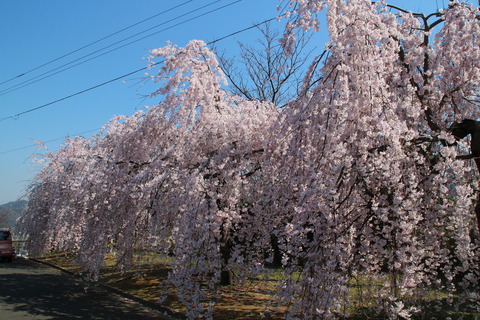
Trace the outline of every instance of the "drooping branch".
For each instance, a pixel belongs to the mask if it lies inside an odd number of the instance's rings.
[[[469,119],[464,119],[461,123],[455,122],[449,127],[449,131],[453,134],[456,139],[459,140],[463,139],[469,135],[471,136],[470,147],[471,154],[467,155],[463,155],[456,157],[459,159],[474,159],[480,174],[480,121]]]

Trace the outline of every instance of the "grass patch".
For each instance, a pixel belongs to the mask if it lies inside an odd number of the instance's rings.
[[[149,254],[136,259],[130,270],[122,271],[116,267],[116,259],[112,254],[106,257],[105,264],[100,273],[99,281],[117,289],[151,302],[157,302],[162,293],[159,283],[166,279],[170,270],[170,260],[166,257],[161,255]],[[265,281],[261,279],[249,279],[239,286],[227,286],[219,288],[219,293],[214,314],[214,319],[223,320],[239,319],[252,320],[258,320],[260,315],[270,303],[275,292],[277,281]],[[84,271],[74,263],[74,257],[69,254],[52,254],[38,259],[73,273],[82,275]],[[169,295],[161,305],[169,309],[183,314],[185,310],[174,295]],[[283,319],[282,314],[272,315],[266,314],[265,319]]]
[[[264,311],[266,307],[273,311],[272,302],[278,283],[283,277],[281,271],[278,270],[269,275],[260,275],[255,279],[244,280],[240,285],[220,287],[213,319],[219,320],[242,319],[248,320],[259,319],[261,313],[265,313],[265,319],[283,319],[281,312],[273,313]],[[165,256],[151,253],[138,255],[130,269],[122,272],[116,265],[116,257],[112,255],[107,256],[99,278],[100,282],[127,293],[152,302],[157,302],[162,293],[159,283],[166,279],[170,270],[170,259]],[[417,306],[423,311],[411,317],[416,320],[447,319],[480,320],[480,312],[475,309],[474,303],[460,310],[454,308],[459,298],[440,291],[430,290],[414,298]],[[351,282],[351,305],[348,309],[349,319],[358,320],[377,320],[386,319],[386,314],[377,312],[377,306],[382,303],[372,298],[372,292],[382,285],[381,281],[366,280],[366,277],[357,279]],[[72,255],[66,254],[53,254],[38,260],[47,262],[77,274],[85,273],[79,266],[74,264]],[[186,311],[174,295],[169,295],[161,305],[171,310],[181,313]]]

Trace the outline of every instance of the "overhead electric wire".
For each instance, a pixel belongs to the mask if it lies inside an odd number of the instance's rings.
[[[79,91],[75,93],[56,100],[42,105],[37,107],[32,108],[16,114],[7,117],[1,118],[0,117],[0,122],[3,121],[10,119],[17,119],[22,115],[41,109],[62,101],[84,93],[103,86],[110,83],[131,75],[143,70],[145,70],[151,66],[146,66],[115,78],[104,82],[83,90]]]
[[[38,110],[59,102],[70,98],[105,85],[128,76],[149,68],[151,66],[147,66],[128,73],[97,85],[62,98],[40,106],[33,108],[9,117],[1,118],[0,121],[4,121],[10,119],[15,119],[24,114]],[[221,41],[225,39],[259,26],[266,23],[278,18],[274,17],[253,25],[227,35],[212,41],[208,42],[207,45],[211,45],[217,42]],[[1,155],[32,147],[37,145],[31,145],[22,147],[1,152],[0,151],[0,155]],[[45,142],[45,143],[52,142],[64,138],[59,138]],[[82,133],[97,131],[98,129],[90,130]],[[152,65],[153,66],[157,65],[163,62],[163,60]]]
[[[0,83],[0,85],[7,83],[16,79],[24,76],[27,74],[37,70],[45,66],[52,64],[52,63],[62,59],[84,49],[120,33],[152,19],[169,12],[182,6],[193,1],[194,0],[189,0],[180,4],[149,17],[131,25],[124,28],[108,35],[92,42],[79,48],[74,50],[54,59],[34,68],[24,72],[16,76],[6,80]]]
[[[166,21],[128,37],[78,58],[41,74],[0,91],[0,96],[7,94],[30,85],[55,75],[107,54],[147,38],[180,25],[229,6],[244,0],[238,0],[218,8],[212,10],[166,28],[133,41],[108,51],[95,56],[91,58],[70,66],[71,64],[93,55],[144,33],[181,18],[215,4],[224,0],[217,0],[197,8]],[[68,66],[67,68],[61,69],[61,68]],[[53,72],[57,70],[60,71]]]
[[[157,65],[162,63],[164,61],[161,61],[154,64],[140,68],[125,74],[117,77],[96,85],[67,96],[33,108],[24,111],[7,117],[0,118],[0,122],[2,122],[11,119],[17,119],[21,116],[28,113],[36,111],[57,103],[87,92],[96,89],[105,85],[129,76]],[[207,45],[211,45],[215,43],[238,34],[249,30],[271,21],[278,18],[274,17],[237,31],[212,41],[208,42]],[[237,2],[242,0],[238,0]]]
[[[70,135],[68,133],[66,136],[59,138],[57,138],[42,142],[41,143],[45,144],[61,140],[65,139],[66,137],[73,136],[80,136],[84,134],[92,132],[96,132],[100,130],[100,128],[96,128],[98,129],[93,129]],[[0,155],[22,150],[39,146],[39,144],[37,143],[30,145],[16,148],[1,152],[0,151]]]
[[[209,42],[208,41],[207,45],[211,45],[215,43],[238,34],[249,30],[257,27],[261,25],[277,19],[278,19],[278,17],[274,17],[263,21],[259,23],[257,23],[249,27],[247,27],[243,29],[232,33],[217,39]]]
[[[128,76],[149,68],[148,66],[128,73],[100,84],[78,92],[74,94],[65,97],[35,108],[30,109],[18,114],[0,119],[0,121],[4,121],[10,119],[15,119],[22,115],[26,113],[32,112],[75,96],[97,88]],[[277,19],[279,17],[274,17],[269,19],[268,19],[261,22],[229,34],[220,38],[214,40],[207,43],[207,45],[211,45],[218,42],[230,37],[257,27],[261,25]],[[37,146],[37,144],[33,145],[25,146],[1,152],[0,151],[0,155],[17,151]],[[100,129],[95,129],[93,130],[89,130],[75,135],[75,136],[91,132],[97,131]],[[48,143],[64,139],[64,137],[58,138],[44,142],[44,143]],[[163,62],[163,61],[155,63],[151,66],[157,65]]]

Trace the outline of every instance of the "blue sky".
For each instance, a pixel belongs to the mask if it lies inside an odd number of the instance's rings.
[[[146,100],[142,98],[154,89],[150,86],[142,86],[138,84],[144,72],[138,73],[98,88],[15,118],[10,116],[44,105],[146,66],[145,58],[149,50],[163,46],[167,40],[182,46],[192,39],[201,39],[209,42],[278,15],[275,7],[281,2],[274,0],[213,0],[173,0],[169,1],[93,0],[74,1],[56,0],[0,1],[0,28],[2,36],[2,44],[0,52],[0,84],[0,105],[0,204],[15,200],[22,195],[25,188],[34,175],[35,169],[31,164],[30,157],[35,151],[34,140],[44,141],[50,150],[55,150],[65,137],[80,134],[88,137],[115,115],[122,114],[129,115],[147,105],[154,105],[156,100]],[[390,0],[389,3],[412,11],[430,13],[448,5],[448,0]],[[238,49],[235,42],[240,41],[254,45],[259,36],[258,30],[250,30],[217,43],[218,49],[234,57]],[[37,82],[24,86],[30,80],[37,80],[46,76],[46,72],[58,68],[55,72],[119,47],[132,41],[136,42]],[[49,62],[143,20],[176,6],[178,7],[49,64]],[[326,32],[324,28],[317,41],[327,41]],[[155,35],[136,41],[158,31]],[[97,51],[108,46],[112,46],[102,51]],[[129,37],[126,41],[112,45]],[[203,6],[208,7],[192,12]],[[317,43],[318,48],[324,43]]]

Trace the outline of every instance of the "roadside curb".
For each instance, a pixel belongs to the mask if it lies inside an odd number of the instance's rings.
[[[109,285],[103,283],[99,281],[94,282],[90,281],[87,281],[82,277],[70,271],[55,265],[48,262],[33,258],[26,258],[24,259],[48,266],[61,271],[69,275],[78,280],[90,285],[94,285],[102,288],[112,293],[141,304],[146,307],[150,308],[163,313],[163,314],[173,318],[174,319],[183,320],[187,318],[182,314],[161,306],[157,303],[149,301],[143,299],[120,290]]]

